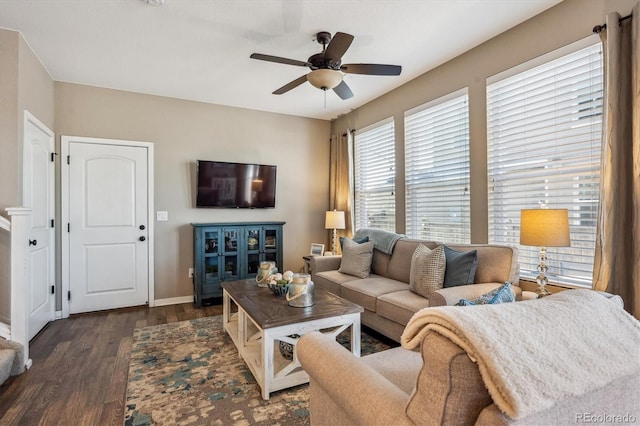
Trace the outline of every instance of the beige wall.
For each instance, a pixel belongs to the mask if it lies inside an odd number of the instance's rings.
[[[20,34],[16,32],[0,29],[0,214],[8,218],[5,208],[22,205],[22,146],[24,110],[28,110],[52,130],[54,122],[53,82],[48,73]],[[9,322],[10,312],[10,240],[8,232],[0,231],[0,321]]]
[[[20,37],[19,33],[0,29],[0,183],[0,214],[6,217],[5,207],[17,206],[18,200],[18,175],[17,164],[19,157],[18,132],[18,83],[19,41]]]
[[[404,175],[404,112],[410,109],[462,88],[468,87],[470,116],[471,198],[471,243],[486,243],[488,239],[487,182],[486,78],[561,47],[591,35],[593,26],[604,23],[605,14],[615,10],[623,16],[629,13],[638,0],[566,0],[551,9],[434,69],[385,95],[332,122],[332,133],[340,134],[347,129],[360,129],[388,117],[394,116],[396,139],[396,232],[405,232]],[[430,40],[425,40],[425,49],[429,49]]]
[[[192,295],[192,284],[187,275],[189,267],[193,266],[192,233],[191,222],[284,221],[284,264],[278,267],[297,271],[303,266],[302,256],[308,254],[311,242],[328,242],[324,224],[324,213],[328,204],[328,171],[330,122],[256,111],[73,84],[55,82],[55,130],[59,140],[60,135],[82,136],[154,142],[155,155],[155,210],[169,211],[169,222],[155,222],[155,299],[161,299]],[[277,166],[276,209],[195,209],[194,204],[195,163],[198,159],[273,164]]]

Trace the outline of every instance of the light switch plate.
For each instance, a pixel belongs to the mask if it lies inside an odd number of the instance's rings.
[[[168,211],[157,211],[156,215],[157,219],[157,221],[168,221]]]

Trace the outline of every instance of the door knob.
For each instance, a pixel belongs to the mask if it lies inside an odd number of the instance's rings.
[[[33,240],[29,239],[29,246],[36,246],[37,244],[37,240],[35,239]]]
[[[139,241],[144,241],[146,240],[145,236],[140,236],[139,239]]]
[[[140,225],[139,228],[140,230],[144,230],[145,229],[145,225]]]

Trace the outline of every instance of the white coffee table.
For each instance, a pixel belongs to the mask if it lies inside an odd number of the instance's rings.
[[[295,347],[300,336],[312,331],[320,331],[335,338],[344,331],[350,328],[351,340],[351,352],[359,357],[361,332],[360,317],[363,308],[326,291],[315,290],[315,305],[306,308],[290,307],[283,296],[274,296],[268,288],[257,287],[255,281],[234,281],[223,283],[223,318],[224,330],[228,333],[239,352],[240,357],[244,360],[261,388],[263,399],[268,400],[271,392],[307,383],[310,379],[298,361]],[[280,342],[289,343],[293,348],[292,359],[288,359],[280,352]]]

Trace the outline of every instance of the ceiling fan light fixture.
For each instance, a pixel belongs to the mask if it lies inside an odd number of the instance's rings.
[[[343,76],[341,72],[336,70],[326,69],[319,69],[311,71],[307,76],[307,79],[311,85],[315,87],[323,90],[327,90],[332,89],[339,85],[342,82]]]

